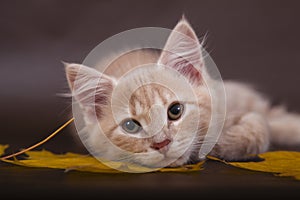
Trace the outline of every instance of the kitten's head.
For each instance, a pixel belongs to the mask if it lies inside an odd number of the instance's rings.
[[[66,65],[66,73],[73,96],[78,102],[84,115],[87,131],[84,137],[88,148],[93,151],[93,154],[111,160],[124,160],[138,163],[152,167],[163,167],[170,164],[179,165],[186,163],[189,159],[198,159],[194,154],[199,150],[202,137],[201,132],[207,128],[211,113],[210,98],[209,93],[205,85],[204,77],[208,78],[207,74],[204,69],[204,63],[199,42],[193,30],[186,20],[182,19],[173,30],[167,41],[165,48],[161,53],[156,63],[149,63],[132,69],[118,79],[82,65],[70,64]]]

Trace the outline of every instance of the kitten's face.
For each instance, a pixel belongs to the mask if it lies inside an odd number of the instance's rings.
[[[186,163],[199,148],[200,132],[208,126],[210,113],[210,97],[203,80],[203,74],[195,68],[202,69],[203,62],[198,41],[193,31],[187,22],[183,19],[173,30],[188,36],[187,40],[178,37],[175,33],[170,35],[166,45],[173,53],[163,52],[158,60],[158,64],[145,65],[130,71],[121,78],[117,80],[87,67],[74,64],[67,66],[67,76],[74,96],[81,106],[89,132],[86,137],[86,142],[94,154],[110,160],[122,160],[139,163],[151,167],[163,167],[172,163],[179,165]]]
[[[112,144],[121,149],[132,153],[131,161],[138,162],[151,167],[159,167],[171,164],[184,155],[185,153],[191,155],[190,149],[197,140],[196,134],[199,129],[200,109],[196,96],[191,92],[192,88],[182,82],[183,80],[187,83],[185,79],[177,73],[171,71],[161,66],[146,66],[129,73],[124,79],[124,81],[115,86],[118,90],[113,94],[110,103],[112,109],[103,110],[103,118],[99,119],[100,126],[105,134]],[[120,152],[116,151],[113,154],[110,150],[110,156],[119,159]],[[163,84],[156,83],[163,78],[165,79]],[[206,92],[200,95],[207,97],[210,96]],[[94,142],[102,139],[97,139],[93,138]],[[99,143],[93,145],[104,145]]]

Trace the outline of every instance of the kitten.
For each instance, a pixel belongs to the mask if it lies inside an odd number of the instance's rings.
[[[107,70],[103,73],[91,68],[77,64],[66,64],[66,74],[72,94],[81,107],[84,116],[87,132],[84,137],[87,145],[95,151],[97,155],[114,160],[122,160],[122,154],[116,147],[122,150],[135,153],[131,155],[132,161],[147,166],[178,166],[199,161],[199,151],[208,127],[212,113],[211,96],[203,79],[210,81],[211,79],[205,69],[205,65],[201,50],[201,46],[194,31],[186,19],[181,19],[167,40],[166,47],[171,48],[175,54],[171,54],[166,51],[159,52],[151,50],[136,50],[121,56],[108,66]],[[260,94],[247,85],[229,81],[224,83],[227,97],[226,109],[227,113],[222,132],[216,144],[209,154],[227,160],[240,160],[247,159],[250,155],[264,152],[268,150],[271,144],[300,145],[300,115],[289,113],[282,107],[271,107],[269,102]],[[179,80],[179,76],[183,76],[193,88],[198,101],[190,102],[181,99],[165,87],[159,84],[147,84],[139,87],[126,99],[126,92],[133,89],[135,85],[162,80],[176,88],[177,93],[188,95],[185,88]],[[175,37],[178,32],[187,36],[190,41],[179,40]],[[113,110],[111,105],[114,98],[118,101],[117,109]],[[139,68],[137,66],[150,63],[158,63],[158,65]],[[99,123],[105,136],[101,136],[97,127]],[[197,126],[196,136],[192,137],[190,133],[194,130]],[[125,80],[121,84],[120,79],[125,76]],[[157,105],[160,109],[153,109],[153,105]],[[196,124],[195,119],[199,119],[199,124]],[[191,62],[185,61],[186,56]],[[120,89],[113,92],[116,87]]]

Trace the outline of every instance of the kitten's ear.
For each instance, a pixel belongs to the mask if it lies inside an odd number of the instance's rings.
[[[92,68],[87,67],[83,65],[77,64],[72,64],[64,63],[65,65],[66,76],[69,84],[69,86],[72,92],[72,96],[76,99],[83,110],[86,117],[90,118],[90,116],[95,116],[94,113],[99,119],[103,113],[102,114],[103,107],[108,105],[111,94],[115,83],[113,79],[107,76]]]
[[[171,67],[175,69],[187,77],[191,82],[199,85],[202,81],[201,71],[202,71],[204,66],[204,62],[201,51],[201,46],[196,35],[194,31],[190,25],[184,17],[183,17],[176,26],[171,33],[167,41],[163,51],[157,63]]]

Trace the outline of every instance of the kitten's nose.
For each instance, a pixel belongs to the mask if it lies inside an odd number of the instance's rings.
[[[159,143],[153,142],[153,145],[152,143],[151,148],[156,149],[154,150],[159,150],[164,147],[168,145],[171,141],[170,139],[166,139],[161,142],[157,142]]]

